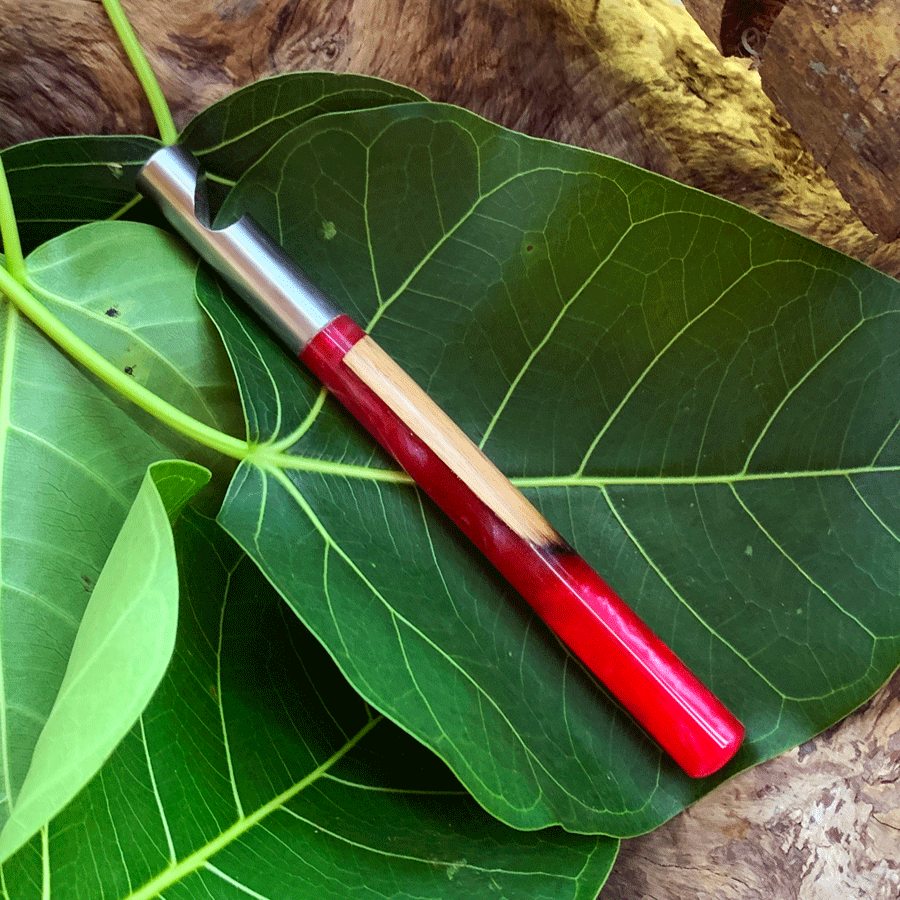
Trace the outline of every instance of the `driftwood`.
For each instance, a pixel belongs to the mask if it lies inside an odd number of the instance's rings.
[[[601,900],[863,900],[895,900],[900,894],[900,679],[896,678],[871,701],[837,727],[793,750],[734,779],[658,830],[642,837],[624,841],[618,862],[601,894]]]
[[[324,69],[376,75],[409,85],[433,99],[457,103],[509,127],[606,152],[732,200],[800,232],[895,274],[900,274],[900,246],[880,240],[865,227],[762,90],[752,58],[724,58],[689,15],[670,0],[500,0],[143,0],[124,0],[179,123],[234,88],[263,76],[296,69]],[[605,900],[770,900],[889,899],[900,894],[900,682],[896,679],[874,701],[827,734],[737,778],[652,834],[624,842],[622,857],[602,895]],[[0,67],[0,146],[53,133],[153,132],[153,122],[98,2],[91,0],[0,0]],[[724,7],[753,6],[718,1],[719,25]]]
[[[723,54],[753,57],[759,66],[762,86],[868,227],[890,242],[900,237],[900,17],[895,0],[794,0],[785,6],[784,0],[685,0],[687,7]]]

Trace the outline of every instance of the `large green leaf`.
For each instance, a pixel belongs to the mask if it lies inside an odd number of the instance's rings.
[[[329,403],[317,412],[318,389],[248,320],[200,284],[236,365],[252,437],[264,444],[237,472],[220,518],[324,644],[362,696],[440,754],[484,806],[503,820],[526,829],[559,822],[569,829],[626,835],[652,828],[733,772],[808,738],[860,704],[887,678],[900,660],[900,383],[897,282],[721,201],[590,152],[515,135],[454,107],[410,104],[388,109],[319,117],[283,138],[236,186],[222,215],[250,211],[375,336],[521,486],[623,596],[746,723],[749,739],[727,771],[702,782],[688,780],[654,749],[420,495],[399,481],[371,441]]]
[[[182,582],[179,633],[171,667],[141,719],[93,781],[46,830],[9,861],[2,871],[6,895],[18,900],[102,897],[106,900],[281,898],[455,898],[594,898],[610,868],[618,843],[610,839],[568,835],[560,830],[516,833],[485,814],[429,752],[372,712],[348,686],[325,653],[295,619],[254,566],[214,524],[188,511],[175,531]]]
[[[149,464],[196,450],[194,445],[97,382],[3,302],[0,371],[0,825],[6,821],[22,787],[37,741],[58,696],[84,609]],[[111,362],[124,366],[141,354],[133,374],[190,406],[205,408],[210,419],[236,407],[235,388],[215,335],[205,327],[193,294],[194,263],[175,242],[145,226],[111,222],[56,239],[27,260],[34,293],[52,305],[74,330],[109,352]],[[144,658],[141,632],[130,632],[131,650],[138,663]],[[105,315],[113,307],[122,311],[119,317]],[[117,267],[124,258],[131,268]],[[118,351],[133,354],[117,359]],[[122,337],[133,349],[123,349]]]
[[[94,775],[136,721],[160,683],[173,652],[178,614],[178,575],[169,516],[176,517],[185,504],[208,480],[209,472],[191,463],[170,460],[151,466],[96,583],[79,628],[57,698],[36,745],[27,775],[0,838],[0,860],[5,860],[63,808]],[[140,636],[140,653],[135,652],[135,635]]]

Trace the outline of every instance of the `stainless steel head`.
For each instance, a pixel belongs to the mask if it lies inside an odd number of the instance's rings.
[[[154,153],[140,171],[137,181],[138,190],[158,204],[166,218],[179,233],[230,285],[295,353],[299,354],[319,331],[342,313],[331,300],[259,225],[247,215],[220,230],[211,227],[206,189],[201,180],[199,162],[190,152],[179,146],[168,146]]]

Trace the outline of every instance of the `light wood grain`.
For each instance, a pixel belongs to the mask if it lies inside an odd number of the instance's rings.
[[[547,521],[449,417],[375,341],[366,335],[348,351],[343,360],[344,365],[397,416],[400,421],[503,523],[517,535],[538,547],[551,545],[561,541],[560,536]]]

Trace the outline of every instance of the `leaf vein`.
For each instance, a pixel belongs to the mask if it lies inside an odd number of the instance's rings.
[[[781,544],[763,525],[743,500],[735,487],[731,484],[730,488],[736,499],[747,515],[775,549],[793,566],[802,577],[824,597],[841,613],[856,624],[860,629],[872,639],[873,645],[881,639],[855,616],[847,610],[821,585],[793,558]],[[804,699],[802,698],[789,698],[793,699]]]
[[[325,545],[335,550],[341,558],[386,610],[394,623],[401,623],[430,649],[445,660],[479,695],[483,695],[524,751],[532,767],[537,765],[564,794],[580,805],[583,800],[569,792],[553,773],[541,762],[518,733],[501,707],[485,690],[457,661],[410,621],[393,609],[383,595],[372,583],[342,548],[315,514],[295,484],[276,468],[269,472],[281,485],[298,506],[307,516],[320,535]],[[465,755],[459,752],[459,763],[469,767],[465,760]],[[367,699],[370,703],[377,692],[371,691]],[[480,781],[479,774],[470,768],[474,777]],[[486,792],[492,793],[486,784],[482,783]],[[450,746],[455,746],[451,741]]]

